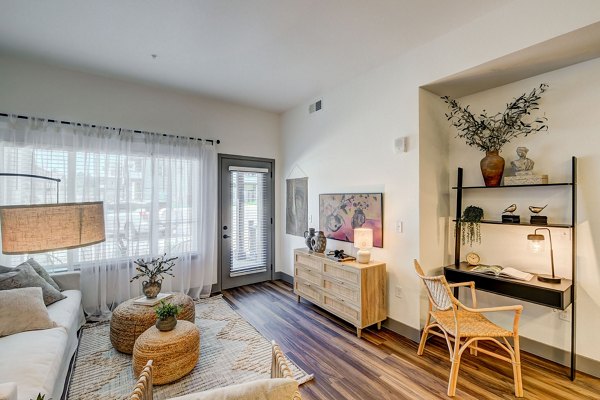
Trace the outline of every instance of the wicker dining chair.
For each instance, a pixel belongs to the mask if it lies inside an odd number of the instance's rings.
[[[417,260],[414,260],[414,266],[417,274],[424,282],[429,298],[429,311],[420,342],[417,354],[422,356],[429,333],[446,339],[450,355],[451,367],[447,395],[455,396],[458,374],[462,354],[468,347],[471,354],[476,356],[478,351],[512,364],[514,379],[514,388],[516,397],[523,397],[518,328],[518,324],[523,307],[521,305],[486,308],[477,308],[474,282],[466,282],[449,284],[443,275],[430,277],[425,275]],[[513,330],[507,330],[489,321],[482,313],[514,310]],[[466,307],[453,296],[451,288],[469,286],[471,293],[473,308]],[[509,354],[510,358],[495,353],[478,347],[478,341],[492,341]],[[513,345],[508,341],[511,336],[513,340]],[[432,331],[436,327],[440,332]]]
[[[139,377],[135,387],[130,397],[130,400],[152,400],[153,398],[152,365],[154,360],[149,360],[142,370]]]

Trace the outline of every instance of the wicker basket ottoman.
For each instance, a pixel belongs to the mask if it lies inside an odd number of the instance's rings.
[[[115,349],[123,353],[132,354],[134,344],[137,338],[145,331],[156,323],[156,316],[154,307],[134,304],[134,298],[119,304],[113,312],[110,323],[110,339],[112,344]],[[180,320],[184,320],[195,323],[195,307],[192,298],[182,293],[176,293],[164,302],[168,303],[182,305],[182,310],[177,318]]]
[[[188,374],[195,366],[198,360],[200,348],[200,334],[199,329],[195,324],[185,321],[178,321],[174,329],[163,333],[153,326],[139,336],[135,343],[133,351],[133,366],[134,376],[138,376],[148,361],[153,359],[153,383],[159,385],[172,382]]]

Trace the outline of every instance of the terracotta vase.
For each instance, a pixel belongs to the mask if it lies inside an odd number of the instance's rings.
[[[505,160],[500,156],[498,151],[488,151],[485,156],[480,162],[480,166],[483,177],[485,184],[485,186],[489,187],[500,186],[501,183],[505,165]]]

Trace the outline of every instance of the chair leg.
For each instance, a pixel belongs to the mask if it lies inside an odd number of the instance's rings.
[[[423,330],[423,331],[418,349],[417,354],[417,355],[421,356],[423,354],[427,339],[428,333],[430,327],[427,325]]]
[[[417,353],[418,356],[422,355],[424,350],[427,339],[428,332],[430,328],[431,316],[432,315],[428,313],[424,329],[421,338],[419,346]],[[431,304],[430,306],[430,311],[431,309]]]
[[[520,350],[519,343],[519,339],[518,335],[514,337],[514,358],[513,369],[514,375],[515,397],[523,397],[523,389],[521,367]]]
[[[447,394],[451,397],[455,396],[456,389],[461,356],[459,352],[460,348],[460,337],[455,337],[454,349],[452,359],[452,365],[451,367]]]
[[[469,348],[469,350],[471,355],[476,356],[477,356],[478,352],[477,351],[478,341],[473,341]]]

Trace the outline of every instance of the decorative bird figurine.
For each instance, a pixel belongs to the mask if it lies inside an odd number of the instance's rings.
[[[541,212],[542,210],[546,208],[548,204],[546,204],[546,205],[542,207],[534,206],[529,206],[529,209],[532,213],[537,214]]]
[[[509,213],[513,214],[516,209],[517,209],[517,205],[516,204],[512,204],[506,208],[503,212],[504,213]]]

